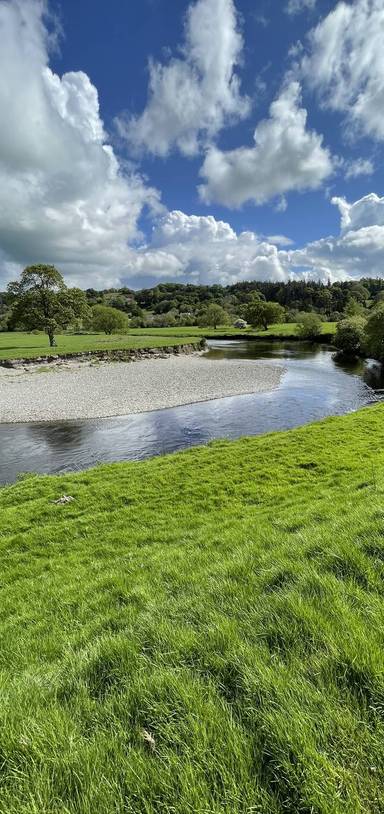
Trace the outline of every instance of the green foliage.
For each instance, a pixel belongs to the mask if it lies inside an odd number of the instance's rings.
[[[127,317],[123,312],[115,308],[101,305],[96,305],[92,307],[91,324],[94,331],[99,332],[103,332],[108,335],[115,333],[122,333],[127,332],[129,324]]]
[[[257,299],[253,299],[246,311],[246,319],[248,323],[254,327],[258,327],[262,326],[266,331],[271,324],[278,324],[285,321],[285,313],[284,308],[277,303]]]
[[[105,466],[81,473],[56,477],[29,477],[0,492],[1,620],[1,762],[0,811],[9,814],[223,814],[297,814],[383,814],[384,752],[382,637],[384,564],[384,413],[382,405],[292,431],[231,443],[223,441],[202,448],[145,462]],[[65,506],[53,503],[65,493],[75,499]]]
[[[302,313],[298,322],[298,334],[301,338],[306,339],[314,339],[321,335],[322,331],[322,323],[320,317],[315,313]]]
[[[362,303],[357,300],[352,296],[348,301],[345,311],[346,317],[364,317],[366,314],[366,309]]]
[[[224,325],[229,323],[230,318],[227,312],[220,306],[214,303],[212,303],[202,312],[199,318],[198,323],[201,327],[212,327],[215,329],[220,325]]]
[[[280,304],[290,314],[289,320],[296,323],[295,312],[317,312],[321,317],[336,322],[345,312],[348,302],[352,299],[364,310],[369,309],[373,303],[377,303],[384,294],[384,281],[378,278],[354,281],[338,282],[332,285],[313,281],[295,280],[285,282],[247,281],[227,286],[215,285],[211,286],[174,283],[162,283],[150,289],[136,291],[126,288],[97,291],[91,288],[85,291],[89,306],[98,305],[113,307],[140,321],[135,323],[142,327],[150,326],[153,315],[173,314],[170,318],[172,324],[174,316],[177,325],[194,325],[202,311],[212,304],[222,307],[233,322],[237,317],[246,318],[247,307],[256,299]],[[10,316],[11,294],[0,292],[0,316],[5,313]],[[163,322],[169,324],[166,317]],[[5,328],[2,322],[0,329]]]
[[[20,280],[9,284],[8,291],[13,300],[12,320],[13,326],[21,326],[29,330],[43,330],[48,335],[51,346],[55,344],[54,335],[60,329],[64,329],[77,320],[82,320],[87,318],[89,310],[84,292],[77,288],[70,289],[66,287],[62,276],[54,266],[44,265],[36,265],[25,268],[22,273]]]
[[[370,355],[380,360],[384,360],[384,304],[379,304],[372,312],[366,324],[367,348]]]
[[[334,343],[340,352],[347,356],[359,356],[363,354],[365,342],[365,320],[359,316],[342,320],[337,326]]]

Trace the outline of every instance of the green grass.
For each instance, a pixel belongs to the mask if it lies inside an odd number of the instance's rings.
[[[267,331],[257,331],[251,328],[241,329],[237,329],[229,325],[219,326],[216,330],[207,328],[194,327],[190,328],[184,327],[140,329],[131,329],[129,334],[139,336],[145,332],[151,335],[182,337],[189,334],[192,331],[194,335],[214,338],[224,334],[229,336],[246,338],[255,336],[264,338],[279,337],[284,338],[298,335],[298,325],[294,323],[279,324],[271,325]],[[336,332],[337,323],[331,323],[327,322],[322,324],[322,333],[327,336],[332,335]]]
[[[154,348],[166,346],[173,346],[186,343],[199,341],[200,337],[195,329],[189,329],[184,333],[179,335],[152,333],[146,330],[139,333],[133,332],[126,335],[112,335],[98,334],[76,335],[63,334],[56,336],[57,347],[50,348],[48,338],[43,334],[36,335],[18,332],[12,332],[0,333],[0,359],[27,358],[57,354],[73,354],[81,352],[106,350],[135,349],[147,347]]]
[[[43,334],[37,335],[19,332],[0,332],[0,359],[29,358],[53,354],[71,354],[89,351],[131,349],[147,347],[153,348],[197,342],[201,337],[214,338],[224,334],[235,337],[250,337],[255,336],[269,338],[283,338],[297,335],[297,324],[283,324],[272,326],[266,331],[255,331],[251,329],[240,330],[226,326],[219,327],[216,331],[209,329],[196,327],[137,329],[131,329],[127,335],[115,335],[107,336],[103,334],[74,335],[64,334],[56,336],[57,348],[50,348],[48,338]],[[336,323],[323,323],[323,334],[331,335],[335,332]]]
[[[1,605],[0,814],[332,814],[383,814],[384,750],[383,599],[384,587],[384,408],[376,406],[342,418],[335,418],[297,430],[234,442],[216,442],[206,447],[144,462],[110,465],[63,477],[30,477],[0,491]],[[65,506],[52,503],[65,493],[75,498]]]

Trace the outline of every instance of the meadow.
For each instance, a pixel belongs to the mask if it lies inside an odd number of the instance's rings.
[[[384,408],[379,405],[339,418],[334,418],[295,430],[232,442],[222,442],[143,462],[112,465],[58,477],[29,476],[0,490],[1,640],[0,752],[1,758],[0,814],[340,814],[381,814],[384,810],[384,677],[383,673],[384,547]],[[64,494],[74,499],[66,503],[56,503]]]
[[[0,332],[0,359],[29,358],[51,355],[70,354],[92,351],[149,348],[155,348],[167,346],[174,346],[191,342],[198,342],[200,338],[190,330],[180,335],[151,333],[143,330],[139,333],[130,333],[125,335],[85,334],[56,334],[57,347],[50,348],[48,338],[44,333],[34,334],[19,332]]]
[[[149,348],[154,348],[198,342],[202,337],[208,337],[217,338],[222,335],[245,338],[255,336],[266,339],[295,337],[298,327],[294,324],[282,324],[269,327],[268,331],[240,330],[225,326],[220,327],[216,330],[194,327],[130,329],[126,335],[109,335],[93,333],[87,334],[70,334],[65,333],[56,335],[57,347],[50,348],[47,336],[43,333],[36,334],[21,332],[0,332],[0,359],[33,358],[39,356],[69,354],[92,351]],[[327,338],[335,332],[335,323],[323,323],[323,333]]]

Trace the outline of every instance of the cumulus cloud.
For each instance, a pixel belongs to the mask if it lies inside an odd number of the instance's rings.
[[[301,90],[299,82],[293,81],[284,87],[277,99],[271,104],[269,117],[258,124],[254,134],[255,145],[251,147],[242,147],[229,151],[224,151],[212,146],[208,151],[200,173],[205,180],[204,184],[200,186],[200,194],[203,201],[210,203],[214,201],[229,207],[238,207],[250,200],[259,205],[293,190],[299,191],[318,188],[333,171],[333,161],[329,150],[323,146],[321,135],[307,128],[307,112],[301,105]]]
[[[316,0],[289,0],[285,8],[286,13],[293,16],[306,10],[313,10],[316,4]]]
[[[339,236],[325,238],[311,243],[302,249],[287,253],[287,263],[290,268],[310,271],[313,276],[323,279],[329,277],[333,280],[354,279],[363,276],[384,277],[384,198],[372,193],[353,203],[347,202],[345,198],[335,197],[331,202],[338,207],[341,215],[341,227]]]
[[[0,247],[4,256],[3,278],[8,277],[15,264],[42,262],[56,263],[75,282],[103,285],[114,282],[130,256],[126,243],[140,238],[137,223],[144,206],[159,208],[158,193],[146,185],[142,178],[132,171],[123,172],[112,149],[108,144],[100,116],[97,90],[82,71],[65,73],[61,78],[52,72],[48,63],[48,34],[44,24],[45,4],[39,0],[0,0],[0,115],[3,125],[0,129]]]
[[[311,31],[309,38],[309,51],[302,61],[301,70],[309,85],[318,92],[324,106],[328,109],[346,114],[350,127],[349,136],[360,134],[369,135],[379,140],[384,139],[384,118],[382,114],[384,103],[384,51],[383,47],[384,5],[382,0],[356,0],[351,3],[341,2]]]
[[[353,203],[348,203],[345,198],[339,197],[334,197],[331,202],[339,208],[341,216],[341,228],[343,233],[353,230],[355,231],[367,227],[379,225],[384,227],[384,197],[379,197],[376,193],[371,193]]]
[[[247,231],[237,234],[228,223],[216,220],[213,216],[188,215],[180,211],[173,211],[163,217],[154,231],[150,247],[151,251],[162,251],[175,258],[180,264],[184,281],[229,284],[241,280],[257,279],[262,280],[284,280],[286,275],[276,246],[252,232]],[[144,257],[147,250],[143,250]]]
[[[249,100],[241,95],[239,79],[234,70],[240,60],[243,42],[238,26],[233,0],[198,0],[188,7],[185,25],[185,40],[181,57],[173,58],[166,64],[151,62],[149,66],[149,85],[147,106],[140,116],[120,116],[116,121],[120,135],[126,138],[131,146],[137,150],[146,150],[160,156],[166,156],[172,147],[176,147],[185,155],[193,155],[198,152],[200,140],[212,137],[219,132],[225,122],[242,118],[249,110]]]

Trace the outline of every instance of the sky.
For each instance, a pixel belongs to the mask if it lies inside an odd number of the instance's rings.
[[[35,263],[55,263],[69,284],[96,288],[127,286],[135,289],[163,282],[229,284],[244,280],[316,279],[324,282],[384,275],[384,197],[383,193],[384,91],[384,0],[147,0],[0,0],[0,290],[26,266]]]

